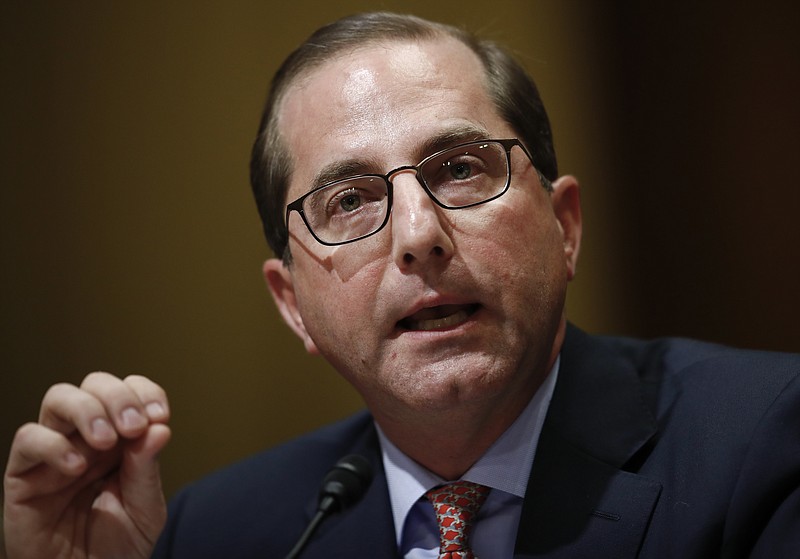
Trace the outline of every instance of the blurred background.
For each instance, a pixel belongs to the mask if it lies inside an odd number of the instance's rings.
[[[2,325],[0,433],[1,466],[17,425],[37,417],[38,404],[47,387],[57,381],[78,383],[89,370],[147,374],[168,389],[172,403],[174,439],[162,458],[167,493],[213,469],[360,408],[360,398],[321,360],[309,357],[280,319],[263,285],[259,265],[269,256],[248,187],[248,158],[270,77],[282,59],[317,26],[351,12],[378,9],[400,11],[461,25],[508,45],[535,77],[551,117],[562,172],[576,175],[582,183],[586,229],[578,276],[571,289],[567,316],[588,331],[650,337],[675,334],[764,349],[800,351],[800,225],[800,196],[796,168],[800,144],[800,21],[795,3],[662,3],[532,0],[354,1],[325,2],[294,0],[290,2],[5,2],[0,10],[0,222]]]

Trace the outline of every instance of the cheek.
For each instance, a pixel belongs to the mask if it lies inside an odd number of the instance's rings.
[[[380,282],[381,272],[377,262],[358,259],[353,253],[350,257],[342,249],[349,245],[345,245],[339,249],[335,250],[324,260],[307,262],[298,272],[295,277],[308,278],[296,287],[299,308],[306,327],[316,343],[323,346],[338,339],[363,339],[365,333],[371,330],[370,325],[373,321],[377,288]]]
[[[549,211],[549,200],[531,200],[529,196],[521,196],[490,206],[467,225],[466,220],[458,228],[464,233],[461,237],[461,253],[469,268],[481,271],[486,283],[497,295],[498,299],[504,300],[506,308],[535,306],[558,297],[559,286],[565,282],[565,262],[563,248],[563,237],[554,216]]]
[[[364,286],[375,285],[379,282],[386,260],[386,254],[388,250],[389,230],[385,229],[370,237],[356,242],[335,247],[327,260],[327,268],[337,277],[333,279],[345,288],[349,288],[348,285],[360,285]]]
[[[465,253],[470,253],[476,260],[488,265],[501,277],[507,278],[520,273],[519,264],[537,253],[546,229],[541,222],[536,220],[527,209],[530,205],[525,203],[514,203],[512,196],[507,196],[485,205],[476,207],[474,214],[464,213],[455,215],[459,219],[454,228],[459,232]]]

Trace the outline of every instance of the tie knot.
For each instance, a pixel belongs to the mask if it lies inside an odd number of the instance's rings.
[[[475,483],[464,481],[458,481],[429,490],[426,494],[427,499],[432,503],[437,519],[440,535],[440,559],[472,559],[474,556],[469,546],[469,539],[473,526],[474,519],[489,493],[489,488]]]

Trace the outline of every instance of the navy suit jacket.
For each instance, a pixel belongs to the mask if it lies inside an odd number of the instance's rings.
[[[559,376],[540,439],[522,511],[515,558],[727,558],[800,558],[800,356],[738,350],[686,340],[668,339],[650,342],[590,336],[570,326],[562,350]],[[303,558],[398,558],[385,476],[372,416],[365,412],[229,467],[186,488],[171,501],[169,521],[155,552],[154,558],[200,559],[281,558],[290,550],[316,510],[318,487],[327,470],[342,457],[353,452],[367,457],[377,475],[362,501],[349,510],[326,519],[304,552]]]

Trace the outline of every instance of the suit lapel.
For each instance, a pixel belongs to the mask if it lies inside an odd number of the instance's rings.
[[[516,557],[576,558],[581,557],[625,559],[636,557],[661,489],[660,483],[623,470],[625,465],[634,461],[637,453],[647,452],[646,444],[655,434],[655,422],[644,401],[637,371],[617,353],[602,343],[569,326],[561,357],[561,366],[557,383],[540,439],[524,502],[516,546]]]

